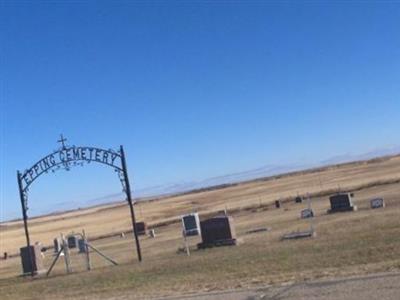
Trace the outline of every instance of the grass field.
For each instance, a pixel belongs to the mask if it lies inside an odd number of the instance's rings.
[[[231,288],[245,288],[274,283],[386,271],[400,271],[400,157],[339,166],[272,179],[249,182],[223,189],[172,197],[158,201],[136,204],[136,211],[139,218],[155,226],[157,235],[155,239],[140,237],[144,261],[138,264],[132,235],[128,233],[124,239],[116,236],[100,239],[95,237],[130,230],[129,210],[125,204],[112,205],[31,220],[30,227],[33,241],[39,240],[45,244],[51,244],[52,239],[61,232],[79,231],[84,228],[95,246],[119,262],[119,266],[112,266],[94,253],[91,254],[94,270],[86,273],[83,256],[75,253],[72,257],[74,273],[66,276],[62,260],[58,262],[50,278],[25,278],[17,277],[21,272],[20,257],[0,261],[0,292],[2,299],[29,298],[53,299],[58,297],[90,299],[131,296],[139,299],[202,291],[210,291]],[[236,231],[241,243],[235,247],[222,247],[204,250],[196,250],[197,237],[191,238],[191,257],[177,250],[183,245],[180,224],[176,221],[181,214],[197,210],[201,217],[226,208],[234,218]],[[284,233],[308,228],[308,221],[299,219],[300,210],[307,204],[296,204],[288,198],[308,192],[313,195],[312,203],[316,216],[314,220],[317,236],[311,239],[280,241]],[[327,215],[329,203],[327,195],[337,189],[339,184],[342,190],[355,191],[355,203],[360,209],[356,212]],[[24,236],[20,222],[2,223],[1,236],[1,252],[17,253],[19,246],[24,245]],[[386,208],[373,210],[369,209],[369,200],[377,195],[385,198]],[[287,199],[281,209],[275,209],[271,203],[278,198]],[[268,226],[271,231],[247,234],[248,230]],[[47,268],[53,258],[48,252],[45,261]]]

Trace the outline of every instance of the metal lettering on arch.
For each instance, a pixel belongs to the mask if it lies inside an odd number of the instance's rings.
[[[122,158],[120,153],[110,149],[108,150],[92,147],[79,147],[73,146],[71,147],[64,147],[48,155],[37,162],[30,168],[24,171],[21,177],[23,185],[23,189],[26,190],[31,184],[34,181],[41,175],[50,171],[54,171],[61,168],[68,170],[73,166],[80,165],[82,166],[85,163],[95,162],[107,165],[115,169],[114,171],[123,172],[122,165]]]
[[[59,142],[62,146],[57,150],[39,160],[31,167],[22,173],[17,170],[17,177],[23,216],[27,246],[30,247],[30,240],[28,226],[28,218],[27,214],[28,208],[28,191],[33,182],[43,174],[63,169],[68,171],[72,167],[77,166],[81,166],[92,163],[99,163],[111,167],[117,173],[122,185],[123,190],[126,194],[130,209],[133,230],[135,238],[137,253],[139,261],[142,260],[139,240],[135,224],[135,217],[132,198],[125,157],[123,146],[117,151],[110,149],[109,150],[94,147],[72,146],[66,146],[65,139],[62,134]]]

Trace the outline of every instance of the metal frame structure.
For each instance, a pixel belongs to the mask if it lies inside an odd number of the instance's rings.
[[[62,145],[59,149],[46,156],[37,162],[30,168],[23,172],[17,171],[17,177],[23,217],[27,246],[29,248],[31,246],[28,227],[28,193],[30,185],[41,175],[61,169],[68,170],[72,167],[87,164],[94,162],[106,165],[113,168],[117,174],[122,185],[123,191],[126,195],[130,210],[133,231],[135,239],[138,260],[142,262],[141,248],[135,224],[136,224],[132,197],[128,175],[126,160],[124,150],[122,144],[118,151],[110,149],[107,150],[94,147],[85,147],[67,146],[65,143],[66,139],[62,135],[58,142]],[[32,262],[32,256],[29,250],[28,252]],[[33,269],[31,275],[35,275]]]

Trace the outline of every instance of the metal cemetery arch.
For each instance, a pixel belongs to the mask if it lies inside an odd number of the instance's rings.
[[[69,170],[73,166],[81,165],[82,166],[86,163],[94,162],[103,164],[113,168],[118,175],[129,204],[133,230],[135,238],[138,260],[142,260],[139,240],[135,224],[135,217],[125,157],[122,144],[119,150],[115,151],[111,149],[107,150],[93,147],[87,147],[65,146],[66,139],[61,135],[61,139],[58,141],[62,144],[61,148],[46,156],[37,162],[30,168],[26,170],[22,173],[17,170],[17,177],[23,217],[26,238],[28,249],[30,246],[30,240],[28,228],[27,206],[28,198],[28,193],[30,185],[39,177],[44,173],[53,172],[59,169]],[[28,251],[28,252],[32,261],[31,250]],[[32,275],[34,274],[32,269]]]

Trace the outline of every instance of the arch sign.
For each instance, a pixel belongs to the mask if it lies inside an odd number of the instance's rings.
[[[28,194],[29,188],[33,182],[43,174],[56,171],[60,169],[69,170],[74,166],[82,166],[91,163],[99,163],[111,167],[117,173],[128,201],[130,209],[133,230],[135,238],[138,260],[142,260],[139,240],[135,224],[135,217],[125,157],[123,146],[117,151],[110,149],[107,150],[94,147],[86,147],[66,146],[65,139],[62,134],[58,142],[62,144],[59,149],[41,159],[28,169],[23,172],[17,171],[17,177],[19,189],[27,245],[29,250],[30,244],[30,240],[28,226],[28,218],[27,214],[28,208]],[[27,251],[31,255],[31,251]]]

